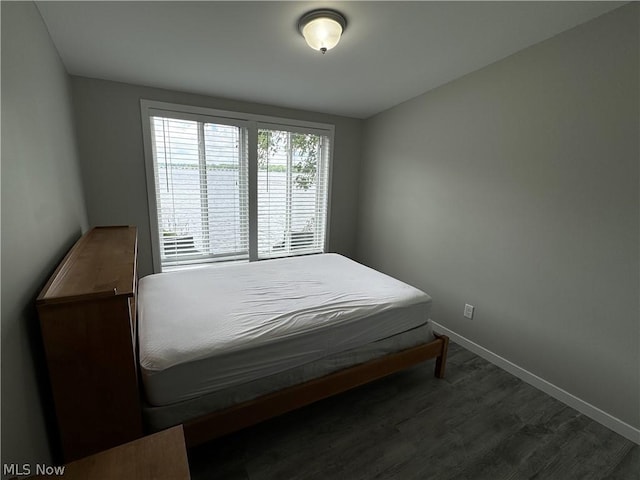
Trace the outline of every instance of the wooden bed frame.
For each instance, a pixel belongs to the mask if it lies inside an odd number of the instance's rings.
[[[435,377],[444,378],[447,351],[449,340],[447,336],[436,335],[436,339],[431,342],[394,353],[297,385],[199,417],[183,424],[186,444],[189,448],[213,439],[245,428],[260,422],[365,384],[402,370],[432,358],[436,358]]]
[[[136,308],[137,286],[137,232],[135,227],[96,227],[83,236],[70,251],[58,267],[38,298],[37,303],[62,446],[64,461],[76,459],[140,437],[145,433],[142,424],[142,392],[137,354],[137,329]],[[191,447],[386,376],[435,357],[435,377],[444,377],[449,338],[437,334],[433,341],[379,358],[187,421],[183,424],[186,444]]]

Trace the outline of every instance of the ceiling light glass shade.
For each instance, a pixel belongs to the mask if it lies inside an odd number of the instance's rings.
[[[342,28],[338,22],[327,18],[319,18],[309,22],[303,29],[302,33],[308,45],[313,49],[325,52],[335,47],[339,42],[342,32]]]
[[[337,12],[330,10],[317,10],[308,13],[301,18],[299,24],[299,29],[301,33],[310,47],[323,53],[335,47],[339,41],[346,24],[345,18]]]

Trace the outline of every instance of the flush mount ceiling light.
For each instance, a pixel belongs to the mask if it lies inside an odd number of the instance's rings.
[[[320,9],[311,11],[302,16],[298,23],[298,29],[305,39],[308,45],[315,50],[321,51],[323,54],[337,45],[346,26],[346,20],[344,16],[337,11],[326,9]]]

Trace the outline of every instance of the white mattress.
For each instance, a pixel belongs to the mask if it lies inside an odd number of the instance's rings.
[[[148,403],[158,406],[176,403],[274,374],[414,328],[427,322],[431,300],[427,294],[402,282],[336,254],[324,254],[221,266],[214,266],[148,276],[140,280],[138,297],[140,365]]]

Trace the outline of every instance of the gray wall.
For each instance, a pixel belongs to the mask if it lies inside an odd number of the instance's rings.
[[[1,212],[2,248],[1,261],[2,289],[1,293],[2,463],[29,463],[50,461],[47,422],[52,405],[42,403],[49,399],[35,308],[35,297],[67,250],[87,227],[87,222],[75,143],[69,79],[37,10],[33,3],[1,2],[2,28],[2,145]]]
[[[78,134],[89,220],[92,225],[119,224],[131,224],[139,227],[140,275],[152,273],[151,243],[145,175],[140,107],[140,98],[235,111],[335,124],[336,128],[334,149],[329,250],[352,256],[355,254],[355,235],[358,177],[360,158],[362,120],[360,120],[209,97],[113,82],[77,77],[72,77],[72,81]]]
[[[357,257],[366,263],[421,287],[435,298],[432,318],[446,327],[633,426],[640,427],[638,381],[639,313],[639,19],[638,4],[626,6],[366,120],[364,135]],[[465,302],[477,306],[474,320],[462,316]]]

